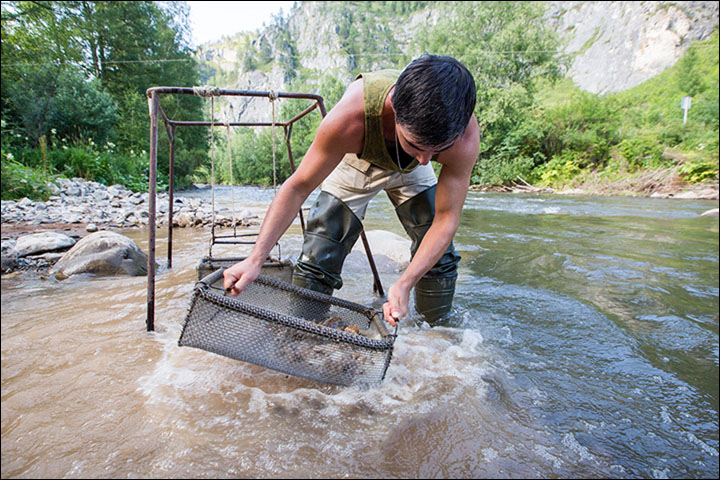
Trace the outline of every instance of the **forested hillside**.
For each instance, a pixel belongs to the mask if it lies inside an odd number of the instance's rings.
[[[483,130],[481,153],[472,182],[484,186],[527,182],[552,188],[591,187],[597,192],[625,190],[645,194],[686,183],[717,179],[717,114],[718,70],[717,5],[710,2],[387,2],[298,2],[292,12],[278,17],[257,35],[245,33],[199,49],[209,82],[230,88],[261,90],[278,89],[322,94],[331,108],[357,73],[378,68],[401,68],[422,51],[451,55],[463,61],[475,75],[478,89],[477,116]],[[269,182],[271,172],[267,167],[259,177],[248,177],[249,166],[270,153],[269,134],[244,132],[233,141],[232,150],[240,165],[235,177],[247,182]],[[268,101],[233,99],[219,105],[221,118],[226,118],[233,101],[232,118],[268,119]],[[319,118],[294,141],[296,151],[305,152]],[[693,97],[691,120],[684,125],[680,100],[685,94]],[[221,162],[218,174],[227,181],[230,170]]]
[[[478,186],[506,186],[521,182],[558,189],[594,185],[599,193],[635,192],[644,194],[687,182],[718,181],[718,43],[716,2],[495,2],[297,2],[292,11],[277,16],[259,32],[246,32],[194,50],[189,45],[188,9],[184,2],[68,2],[3,2],[2,19],[2,198],[43,197],[45,181],[57,175],[76,176],[143,189],[147,184],[148,115],[144,89],[159,85],[191,86],[205,84],[234,89],[275,90],[321,94],[329,111],[358,72],[379,68],[401,68],[424,51],[460,58],[474,74],[478,93],[476,114],[483,132],[481,150],[471,181]],[[271,184],[272,180],[272,132],[268,129],[236,128],[231,139],[235,183]],[[182,128],[178,130],[176,170],[179,186],[210,181],[209,129]],[[237,97],[215,101],[215,119],[270,119],[270,102]],[[210,118],[210,102],[199,97],[163,98],[163,109],[175,119]],[[313,113],[293,128],[293,154],[299,162],[311,141],[321,117]],[[224,135],[215,134],[215,181],[230,182]],[[279,132],[275,136],[279,182],[290,173]],[[161,128],[158,165],[163,186],[167,172],[167,138]],[[285,119],[305,108],[296,102],[279,101],[277,116]],[[693,97],[688,119],[685,124],[679,99],[685,95]],[[598,13],[617,7],[617,19]],[[592,72],[593,60],[604,72]],[[622,188],[600,188],[614,183]]]

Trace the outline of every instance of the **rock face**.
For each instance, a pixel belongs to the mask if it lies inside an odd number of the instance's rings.
[[[694,41],[707,39],[718,24],[718,2],[702,1],[663,2],[649,1],[614,1],[608,2],[557,1],[551,2],[546,16],[565,42],[564,53],[572,54],[574,58],[567,74],[581,89],[600,94],[621,91],[635,86],[657,75],[674,64],[685,52],[689,44]]]
[[[81,240],[60,259],[51,270],[50,274],[61,280],[76,274],[87,273],[110,275],[125,274],[135,276],[147,274],[147,265],[148,257],[133,241],[122,235],[113,232],[101,231],[89,235]]]

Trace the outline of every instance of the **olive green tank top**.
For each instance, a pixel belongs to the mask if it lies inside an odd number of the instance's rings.
[[[395,84],[401,72],[397,70],[382,70],[377,72],[361,73],[357,78],[363,77],[364,92],[365,136],[363,149],[359,157],[380,168],[398,172],[406,173],[416,168],[419,164],[415,158],[397,161],[395,160],[396,152],[389,152],[382,130],[382,112],[385,101],[390,91]],[[405,152],[399,149],[400,155],[408,157]]]

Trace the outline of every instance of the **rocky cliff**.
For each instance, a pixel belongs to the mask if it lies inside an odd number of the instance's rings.
[[[566,74],[583,90],[600,94],[620,91],[633,87],[658,74],[675,63],[692,42],[707,39],[718,25],[718,1],[659,2],[655,1],[555,1],[548,3],[545,19],[559,34],[563,42],[562,53],[569,54],[572,61]],[[354,59],[344,52],[340,30],[347,18],[340,18],[330,2],[305,2],[298,2],[290,13],[285,27],[295,48],[296,67],[310,79],[329,74],[349,84]],[[224,72],[217,86],[235,89],[267,91],[271,90],[288,91],[288,69],[274,61],[260,69],[248,69],[243,63],[243,51],[247,48],[269,47],[273,59],[282,54],[277,25],[270,25],[248,44],[244,33],[222,43],[205,45],[199,49],[199,59],[212,69]],[[387,53],[369,62],[374,67],[386,67],[382,59],[404,54],[411,58],[421,53],[411,51],[412,37],[437,22],[438,12],[431,7],[407,15],[374,20],[363,20]],[[231,110],[227,103],[221,104],[216,117],[251,120],[269,120],[271,110],[268,100],[234,97]]]
[[[685,52],[689,44],[695,41],[707,39],[718,24],[718,2],[708,1],[665,2],[648,1],[636,2],[631,1],[595,2],[560,1],[550,3],[547,18],[565,41],[564,53],[572,54],[573,60],[567,74],[581,89],[599,94],[621,91],[635,86],[657,75],[675,63]]]

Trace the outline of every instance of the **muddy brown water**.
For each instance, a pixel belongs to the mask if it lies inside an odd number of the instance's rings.
[[[455,307],[447,325],[431,328],[414,314],[402,323],[387,378],[380,387],[364,390],[319,384],[177,344],[194,285],[198,260],[207,254],[209,230],[179,229],[174,232],[174,269],[160,269],[156,287],[156,333],[145,332],[146,278],[78,276],[59,282],[28,273],[2,278],[2,478],[413,477],[507,477],[714,478],[718,465],[718,220],[698,215],[717,202],[470,193],[455,242],[462,257]],[[376,304],[368,267],[349,264],[340,296],[365,304]],[[379,197],[365,220],[367,227],[401,232],[387,200]],[[297,256],[302,238],[296,224],[282,240],[284,255]],[[245,188],[234,198],[250,197],[253,207],[266,208],[269,192]],[[123,231],[146,250],[146,230]],[[158,261],[162,262],[167,243],[163,230],[159,230]],[[384,272],[383,280],[387,288],[400,273]]]

